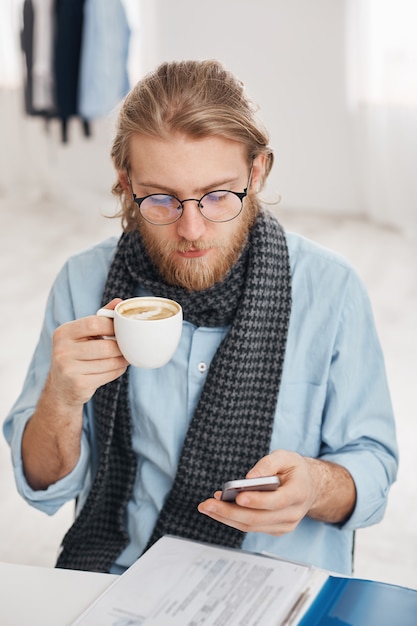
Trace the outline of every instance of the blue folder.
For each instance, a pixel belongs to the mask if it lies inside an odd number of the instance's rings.
[[[370,580],[341,578],[330,575],[326,582],[308,611],[299,623],[299,626],[417,626],[417,591],[407,588]]]

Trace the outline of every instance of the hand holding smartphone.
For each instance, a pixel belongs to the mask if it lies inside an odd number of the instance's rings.
[[[222,489],[221,500],[225,501],[234,502],[237,494],[243,491],[271,491],[277,489],[280,484],[279,477],[275,475],[271,476],[253,478],[234,480],[225,482]]]

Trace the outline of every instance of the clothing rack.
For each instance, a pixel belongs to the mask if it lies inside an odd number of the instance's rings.
[[[25,110],[28,115],[42,117],[48,122],[55,118],[61,123],[61,136],[64,143],[68,142],[68,122],[71,117],[80,119],[85,137],[91,136],[90,121],[108,115],[126,94],[130,87],[127,68],[130,34],[129,22],[122,0],[34,0],[25,0],[23,4],[23,15],[21,35],[21,45],[25,61],[25,80],[24,84]]]

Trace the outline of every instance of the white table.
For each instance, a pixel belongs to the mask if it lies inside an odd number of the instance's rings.
[[[108,574],[104,574],[4,563],[0,563],[0,626],[68,626],[118,577]]]

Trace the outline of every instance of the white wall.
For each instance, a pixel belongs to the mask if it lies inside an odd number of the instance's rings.
[[[217,58],[243,80],[251,97],[260,105],[261,115],[271,133],[271,142],[276,155],[276,164],[270,178],[269,191],[281,194],[283,206],[325,211],[358,213],[359,209],[352,160],[350,121],[346,107],[345,84],[344,2],[329,0],[215,0],[203,3],[192,0],[139,0],[141,20],[139,38],[131,64],[131,74],[135,78],[164,60],[178,58]],[[94,193],[108,194],[112,181],[112,172],[108,154],[113,128],[113,120],[102,120],[93,123],[93,137],[85,140],[76,119],[70,123],[68,145],[61,145],[57,123],[52,123],[48,134],[40,120],[24,118],[17,95],[12,101],[4,95],[0,105],[7,114],[2,120],[11,139],[9,147],[0,149],[0,158],[8,160],[8,174],[0,174],[0,188],[10,188],[23,179],[34,192],[62,199],[64,192],[71,205],[79,206]]]
[[[243,80],[250,96],[260,107],[261,116],[270,131],[276,161],[267,190],[268,200],[281,195],[283,208],[340,215],[362,215],[412,234],[417,234],[417,185],[414,171],[417,160],[417,143],[410,138],[417,130],[417,110],[389,110],[353,107],[350,95],[352,45],[360,29],[360,0],[211,0],[207,2],[192,0],[124,0],[135,23],[129,67],[133,81],[162,61],[189,58],[217,58]],[[87,210],[89,201],[113,205],[110,190],[114,176],[109,154],[113,131],[114,115],[92,123],[93,136],[88,140],[81,135],[78,119],[70,122],[68,145],[62,145],[56,121],[46,133],[42,121],[24,116],[21,94],[0,92],[0,162],[0,194],[18,192],[23,183],[25,192],[64,201],[71,207]],[[354,51],[357,56],[355,68],[365,65],[359,43]]]
[[[330,0],[213,0],[203,3],[190,0],[141,0],[143,23],[142,67],[147,71],[163,60],[187,58],[217,58],[243,80],[251,97],[260,105],[261,115],[271,134],[271,142],[276,155],[276,164],[270,178],[270,189],[282,194],[282,204],[287,207],[344,213],[361,211],[358,201],[351,116],[347,110],[345,42],[345,2]],[[147,23],[156,25],[155,35],[146,27]]]

